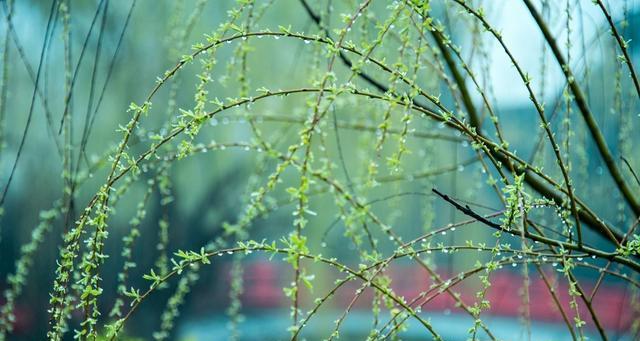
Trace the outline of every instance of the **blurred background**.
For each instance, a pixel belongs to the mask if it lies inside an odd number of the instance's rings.
[[[48,301],[63,231],[74,221],[105,180],[111,165],[107,157],[123,136],[116,130],[130,120],[129,103],[142,103],[160,77],[214,31],[232,37],[234,30],[219,26],[233,20],[239,28],[250,22],[249,31],[280,31],[282,27],[311,36],[323,32],[299,0],[218,1],[68,1],[70,35],[66,35],[59,1],[2,1],[0,34],[6,95],[2,100],[2,148],[0,154],[0,184],[7,186],[27,124],[27,136],[4,202],[0,225],[0,289],[7,288],[7,275],[15,272],[15,262],[41,218],[39,212],[55,208],[55,202],[72,204],[69,212],[57,216],[36,252],[24,291],[17,300],[15,330],[8,339],[41,340],[47,329]],[[102,276],[101,312],[107,316],[118,296],[118,276],[128,258],[122,251],[133,226],[141,231],[129,257],[136,265],[128,270],[127,286],[146,287],[142,275],[152,268],[162,268],[176,250],[197,250],[206,245],[231,245],[245,239],[276,241],[290,234],[296,204],[285,189],[299,185],[299,171],[289,167],[264,201],[267,212],[244,225],[238,234],[228,232],[243,221],[250,199],[282,162],[255,146],[260,138],[283,154],[296,142],[310,111],[307,102],[316,98],[314,94],[297,94],[258,101],[222,112],[204,124],[193,142],[213,147],[171,163],[162,161],[178,152],[183,137],[162,148],[140,175],[126,184],[111,213]],[[448,224],[469,219],[430,193],[434,187],[473,206],[484,215],[505,209],[487,183],[489,177],[465,138],[430,120],[393,107],[388,134],[382,142],[380,125],[385,119],[386,103],[346,95],[338,97],[321,123],[314,149],[316,169],[327,163],[331,178],[343,184],[406,241]],[[282,290],[293,280],[293,269],[279,257],[256,254],[217,258],[192,276],[169,340],[226,340],[238,335],[241,340],[279,340],[289,338],[290,300]],[[498,29],[521,66],[533,76],[533,88],[545,103],[553,128],[571,143],[572,175],[577,192],[607,221],[626,230],[634,217],[622,202],[575,108],[567,110],[564,78],[530,15],[519,1],[483,1],[487,20]],[[583,1],[537,2],[589,98],[589,103],[614,154],[627,158],[634,169],[640,170],[638,105],[626,68],[622,69],[603,14],[590,2]],[[549,145],[540,142],[538,117],[521,82],[498,43],[452,1],[432,1],[432,16],[442,25],[488,95],[511,149],[560,180]],[[299,39],[253,37],[217,47],[207,89],[210,100],[258,95],[257,89],[277,90],[313,87],[327,69],[326,45]],[[369,237],[359,228],[367,219],[353,217],[355,225],[343,221],[350,213],[324,183],[311,185],[309,223],[304,230],[310,250],[355,266],[368,237],[378,241],[378,250],[387,257],[397,246],[372,224]],[[414,17],[402,15],[372,56],[391,65],[403,60],[415,82],[457,114],[462,112],[460,95],[448,87],[449,79],[432,40],[425,43],[424,59],[415,64],[413,52],[419,37],[411,32],[409,45],[403,47],[403,27]],[[187,65],[159,90],[128,148],[132,156],[149,148],[155,134],[164,135],[176,122],[181,109],[192,110],[202,67],[199,59]],[[492,306],[482,317],[500,339],[527,339],[522,307],[523,268],[510,266],[495,273],[486,296]],[[631,325],[638,312],[631,286],[608,275],[593,303],[606,329],[619,340],[633,340]],[[532,272],[530,287],[531,340],[571,339],[541,277]],[[474,321],[445,294],[425,305],[423,313],[447,340],[465,339]],[[130,338],[150,339],[161,329],[162,313],[180,282],[174,279],[141,306],[124,329]],[[327,338],[361,283],[352,282],[339,289],[302,333],[311,340]],[[386,271],[397,294],[413,298],[434,283],[427,272],[409,260],[399,260]],[[629,44],[632,60],[639,63],[640,8],[637,1],[605,1]],[[340,330],[341,339],[364,340],[375,324],[372,312],[373,292],[367,292],[356,303]],[[396,2],[375,1],[347,36],[357,46],[374,39]],[[488,253],[436,253],[426,259],[443,278],[451,278],[492,256]],[[332,36],[344,24],[342,15],[356,12],[358,1],[308,1],[310,8],[322,17]],[[320,264],[308,263],[308,272],[315,275],[313,291],[303,289],[303,308],[312,308],[314,299],[327,294],[341,274]],[[467,240],[494,245],[493,231],[477,223],[434,238],[431,244],[464,245]],[[595,269],[579,268],[575,272],[586,288],[594,288],[604,261],[594,260]],[[568,286],[554,266],[545,266],[564,306],[569,306]],[[455,287],[469,303],[480,286],[476,278]],[[408,340],[426,338],[418,324],[410,322],[401,337]],[[555,211],[541,209],[536,216],[542,225],[558,226]],[[338,84],[350,80],[351,70],[337,59],[334,70]],[[366,73],[391,85],[389,74],[365,64]],[[585,232],[591,246],[612,249],[598,234]],[[592,321],[587,318],[586,336],[599,338]],[[399,167],[390,162],[403,146],[407,147]],[[76,182],[70,199],[64,173]],[[377,90],[356,76],[355,87]],[[75,78],[70,98],[66,98],[68,77]],[[481,109],[482,97],[472,90],[474,104]],[[488,116],[484,114],[488,136],[494,136]],[[389,310],[383,308],[378,320],[389,320]],[[65,58],[70,59],[72,73],[65,73]],[[65,57],[65,36],[69,39],[70,55]],[[519,246],[518,238],[501,241]],[[371,185],[373,163],[377,186]],[[573,124],[570,131],[565,130],[567,120]],[[209,102],[206,111],[217,108]],[[65,150],[66,135],[71,147]]]

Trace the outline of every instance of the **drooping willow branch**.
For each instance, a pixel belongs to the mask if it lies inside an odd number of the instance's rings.
[[[581,220],[607,238],[617,244],[622,238],[622,233],[615,229],[609,226],[589,209],[577,198],[570,188],[567,193],[572,199],[572,208],[576,221]],[[528,174],[524,180],[535,190],[542,195],[559,203],[564,201],[561,195],[556,191],[536,179],[530,171],[532,167],[524,172]],[[389,88],[374,79],[365,72],[359,72],[358,76],[384,93],[388,93]],[[464,104],[469,104],[467,108],[473,128],[477,134],[483,136],[479,128],[479,119],[474,115],[475,111],[474,107],[470,101],[463,101]],[[304,0],[300,0],[307,12],[314,22],[320,25],[320,18],[313,11]],[[490,150],[489,153],[499,161],[511,166],[511,158],[499,153],[494,153]],[[352,67],[352,63],[345,55],[340,54],[342,60],[348,67]],[[414,105],[422,108],[428,110],[424,104],[414,100]],[[474,11],[463,2],[459,2],[467,9],[477,15],[478,13]],[[458,74],[457,69],[453,63],[450,67],[453,73]],[[565,170],[564,174],[567,185],[571,186],[568,180],[568,174]],[[547,130],[547,135],[552,136],[549,130],[548,124],[544,124]],[[542,112],[541,106],[537,105],[538,113]],[[434,35],[437,41],[442,37],[438,35]],[[563,191],[559,186],[555,185],[553,186]],[[557,155],[560,151],[554,148]],[[524,73],[520,72],[521,76],[525,77]],[[529,88],[528,84],[525,80],[525,84]],[[548,177],[542,176],[548,181]],[[486,21],[486,25],[491,28]],[[562,162],[561,158],[557,159]],[[508,169],[513,170],[510,166]]]
[[[343,46],[340,39],[337,43],[331,39],[289,32],[253,32],[238,34],[232,37],[222,39],[212,38],[207,46],[198,44],[196,52],[180,61],[172,70],[168,71],[151,92],[142,106],[133,106],[133,118],[124,129],[124,136],[114,154],[114,160],[104,187],[89,203],[76,229],[65,242],[66,246],[71,252],[65,255],[72,261],[64,263],[61,272],[70,274],[75,266],[73,254],[91,211],[96,206],[99,213],[110,205],[109,194],[112,186],[123,176],[137,169],[141,163],[155,156],[159,148],[186,132],[193,126],[201,125],[205,121],[223,111],[274,96],[283,96],[299,93],[319,93],[321,98],[323,93],[330,93],[335,96],[345,94],[367,98],[378,101],[403,105],[413,111],[418,112],[461,132],[500,169],[500,162],[518,167],[508,167],[513,172],[527,172],[526,181],[536,190],[559,203],[563,202],[564,193],[570,197],[574,216],[599,229],[598,232],[615,242],[619,240],[619,232],[600,221],[594,213],[578,198],[574,196],[565,172],[565,181],[567,188],[558,184],[546,174],[519,158],[502,144],[497,144],[478,131],[479,127],[469,126],[450,112],[434,97],[424,92],[410,79],[402,75],[396,70],[370,56],[368,52],[362,52],[351,46]],[[340,87],[301,88],[292,90],[264,91],[258,96],[230,100],[226,103],[220,103],[218,109],[195,117],[183,126],[175,128],[152,144],[149,149],[136,157],[131,157],[126,153],[131,135],[149,109],[151,98],[162,85],[187,63],[202,53],[224,42],[230,42],[236,39],[245,39],[254,36],[288,37],[325,44],[336,49],[338,57],[344,61],[345,52],[352,53],[370,62],[391,75],[398,75],[403,82],[432,102],[438,108],[433,110],[411,98],[402,98],[386,91],[381,95],[358,89],[351,85]],[[554,244],[547,240],[550,244],[567,247],[571,245],[581,251],[587,252],[589,248],[583,245],[567,243]],[[53,305],[65,306],[65,291]],[[601,252],[600,256],[606,255],[619,262],[612,253]],[[526,235],[534,240],[545,240],[536,235]],[[380,225],[386,226],[372,215],[371,219]],[[335,181],[325,178],[327,182],[338,188]],[[303,171],[308,158],[304,158],[302,166]],[[626,266],[633,267],[638,264],[632,262]],[[93,251],[95,257],[99,252],[99,248]],[[60,287],[64,288],[68,282],[62,282]],[[314,113],[314,121],[319,120],[318,116]],[[353,201],[353,205],[358,205],[358,201]],[[365,74],[358,70],[357,75]],[[97,232],[94,239],[99,238]]]
[[[640,203],[631,189],[627,184],[615,161],[596,120],[588,105],[586,98],[574,76],[569,65],[568,66],[555,40],[543,18],[539,14],[530,0],[523,0],[525,4],[541,31],[561,69],[574,96],[575,102],[579,109],[605,163],[614,181],[628,204],[636,215],[640,215]],[[637,78],[634,82],[638,88]],[[627,65],[632,69],[632,63]]]
[[[625,265],[634,270],[635,271],[640,271],[640,264],[626,257],[621,256],[616,252],[610,253],[597,249],[583,245],[579,245],[571,243],[564,242],[528,232],[529,231],[524,231],[525,237],[532,240],[551,246],[557,246],[569,250],[573,250],[583,252],[587,254],[607,259],[614,262]],[[516,231],[512,229],[506,229],[499,224],[490,221],[480,215],[471,209],[468,205],[462,206],[447,195],[440,192],[436,189],[433,189],[433,192],[452,205],[462,213],[473,218],[487,226],[500,231],[506,232],[515,236],[519,235],[520,231]]]

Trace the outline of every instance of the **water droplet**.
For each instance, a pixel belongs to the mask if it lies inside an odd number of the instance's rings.
[[[212,118],[210,121],[210,125],[213,126],[217,126],[218,124],[218,120],[216,118]]]
[[[305,44],[309,44],[310,42],[310,41],[305,39],[304,42]]]

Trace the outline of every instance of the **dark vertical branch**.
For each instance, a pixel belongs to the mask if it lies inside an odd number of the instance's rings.
[[[52,26],[54,16],[58,9],[57,5],[57,0],[53,0],[52,2],[48,20],[39,59],[39,63],[36,75],[35,83],[27,116],[27,121],[24,128],[17,152],[15,159],[11,168],[10,174],[4,189],[0,198],[0,206],[3,205],[17,168],[18,163],[22,154],[28,133],[31,125],[33,114],[36,95],[43,65],[45,55],[49,45],[50,39],[50,33]],[[8,9],[6,5],[6,1],[1,1],[5,11],[9,15]]]
[[[585,96],[582,91],[573,74],[570,67],[566,62],[564,57],[547,25],[530,0],[523,0],[527,8],[541,31],[561,69],[567,81],[577,106],[580,111],[602,157],[614,181],[632,210],[636,215],[640,215],[640,203],[626,183],[617,165],[601,131],[589,107]]]

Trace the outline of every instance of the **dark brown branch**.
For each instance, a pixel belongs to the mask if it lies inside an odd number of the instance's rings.
[[[635,271],[640,273],[640,264],[628,258],[619,256],[616,252],[608,252],[583,245],[578,245],[573,243],[569,243],[524,231],[524,236],[529,239],[542,243],[549,246],[560,247],[568,250],[572,250],[603,258],[627,266]],[[477,220],[487,226],[492,228],[518,237],[522,236],[522,231],[515,229],[505,229],[500,225],[490,221],[474,211],[467,205],[463,206],[458,203],[447,195],[442,193],[434,188],[432,191],[444,200],[451,204],[462,213]]]
[[[623,233],[613,227],[609,226],[595,215],[583,202],[576,198],[580,207],[578,210],[578,219],[585,223],[602,236],[613,242],[617,245],[623,237]],[[563,193],[550,187],[535,177],[533,172],[526,171],[525,182],[541,195],[559,204],[564,202]],[[320,16],[315,13],[305,0],[300,0],[300,2],[313,22],[330,38],[328,29],[322,25]],[[358,76],[377,89],[385,94],[390,90],[383,84],[364,72],[358,72]],[[511,161],[508,155],[498,152],[489,151],[489,154],[497,160],[506,165],[510,165]],[[462,101],[470,116],[470,122],[479,122],[477,115],[473,115],[476,111],[471,102]],[[339,57],[344,64],[349,67],[353,65],[346,55],[341,51]],[[415,100],[413,100],[414,105],[425,110],[430,110],[426,105]],[[474,126],[479,136],[484,136],[478,126]],[[508,171],[513,171],[512,167],[507,167]],[[465,106],[469,103],[469,107]]]
[[[640,184],[640,179],[629,162],[625,157],[621,156],[621,158],[626,165],[629,169],[639,186]]]
[[[523,0],[530,13],[539,27],[554,56],[561,68],[571,91],[574,96],[575,102],[584,119],[586,124],[607,167],[614,181],[632,210],[636,215],[640,215],[640,204],[627,184],[616,164],[603,135],[589,107],[585,96],[575,78],[569,66],[566,62],[550,30],[541,15],[539,14],[530,0]]]

